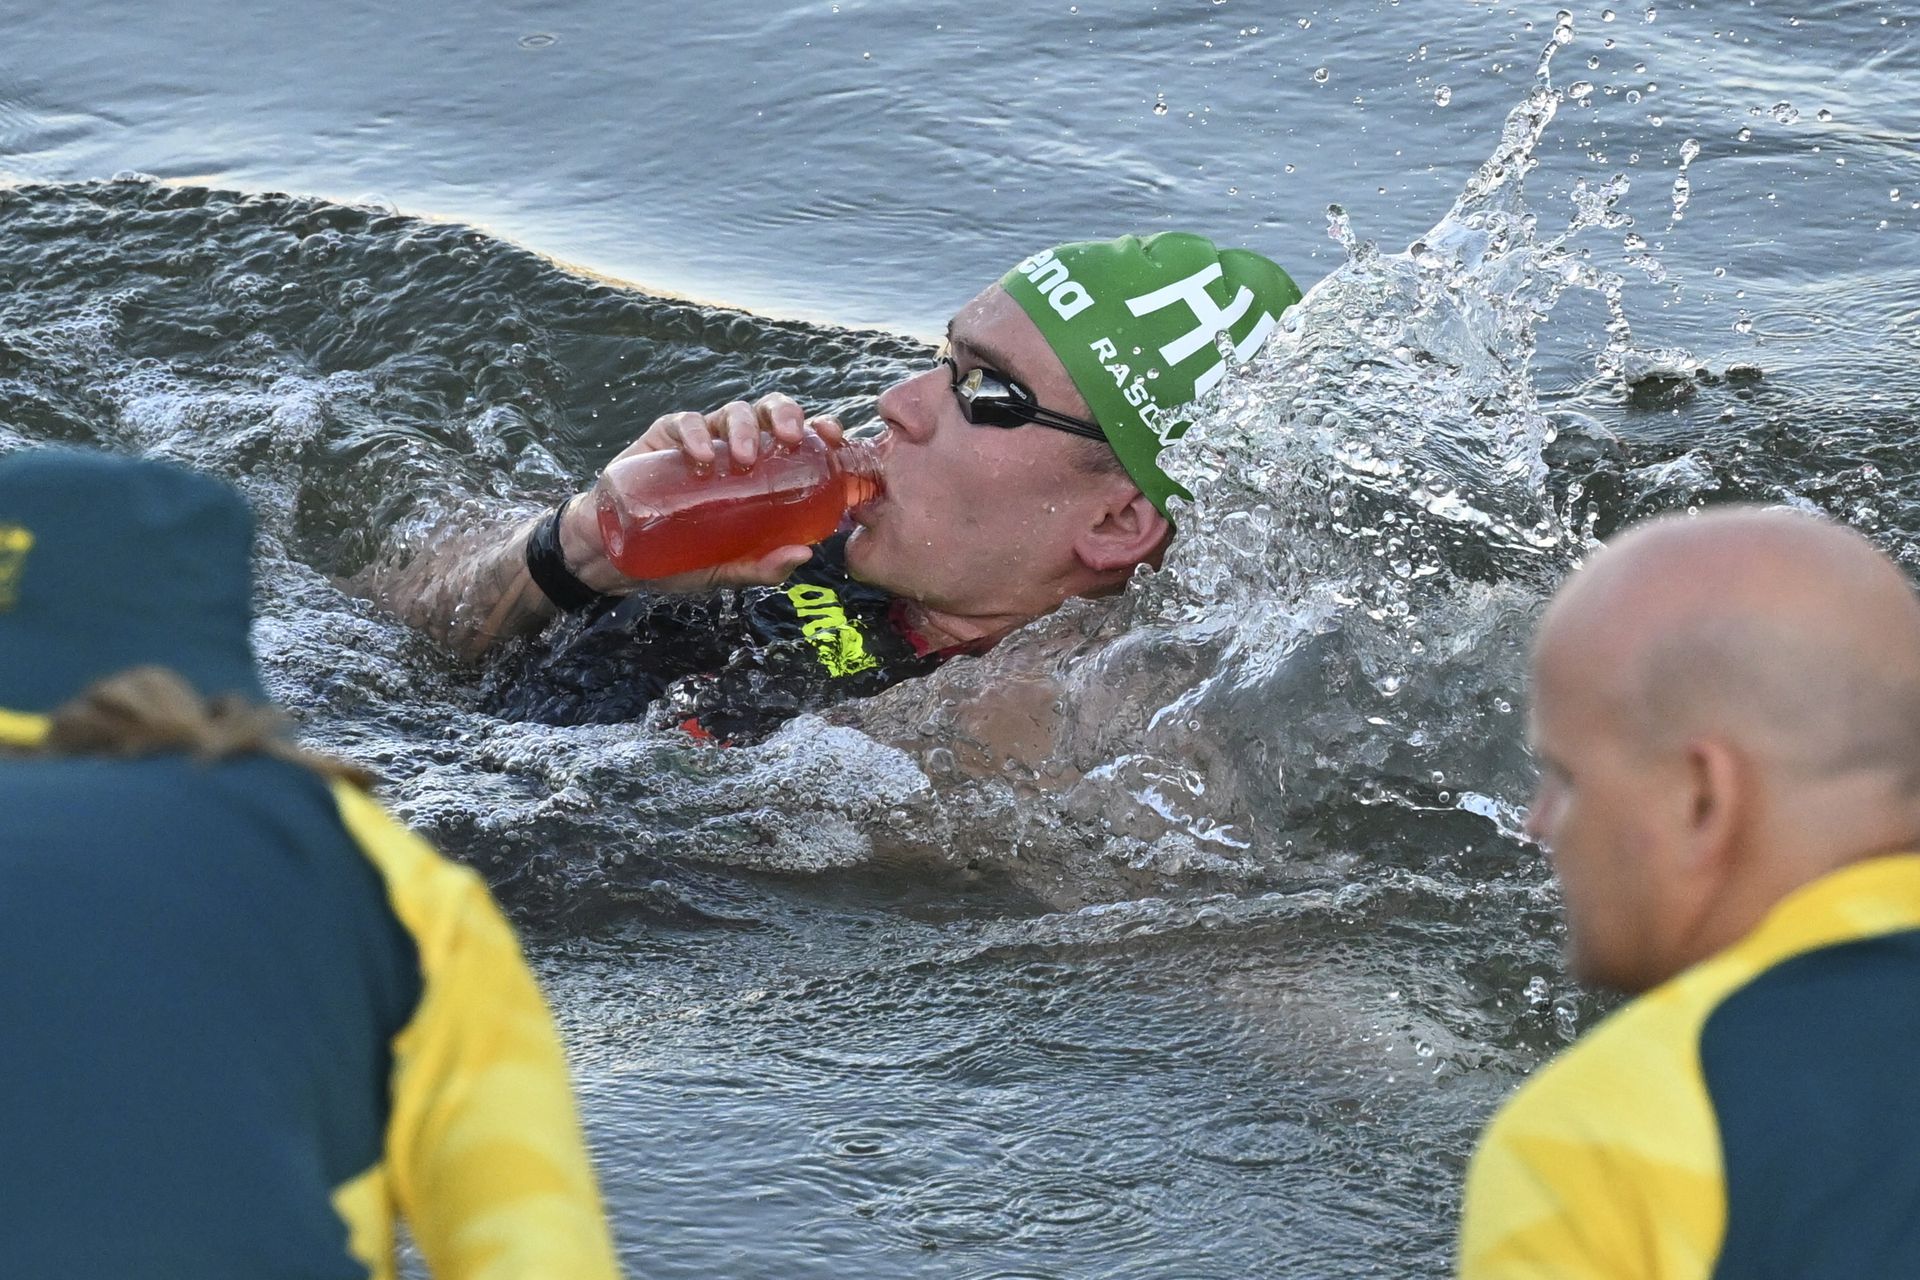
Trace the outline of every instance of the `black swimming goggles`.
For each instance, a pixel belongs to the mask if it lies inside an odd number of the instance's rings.
[[[1104,443],[1108,439],[1098,424],[1043,408],[1027,388],[998,371],[982,366],[962,372],[943,344],[936,358],[937,363],[947,366],[950,372],[952,389],[964,417],[970,424],[1009,428],[1030,424],[1042,425]]]

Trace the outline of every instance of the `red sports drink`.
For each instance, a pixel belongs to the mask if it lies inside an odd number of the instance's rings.
[[[745,558],[756,558],[782,546],[818,543],[834,533],[848,510],[875,497],[882,489],[880,458],[870,441],[850,440],[834,449],[809,431],[797,447],[776,446],[763,434],[761,453],[751,467],[737,470],[723,442],[718,442],[713,465],[697,465],[676,449],[637,454],[609,465],[596,486],[597,518],[607,556],[622,573],[637,580],[656,579]]]

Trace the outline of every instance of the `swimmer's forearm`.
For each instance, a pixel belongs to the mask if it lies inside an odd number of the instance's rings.
[[[557,612],[527,574],[524,557],[526,539],[544,515],[521,520],[508,527],[438,538],[397,573],[376,583],[373,597],[402,620],[418,628],[461,657],[474,660],[505,639],[539,631]]]
[[[436,542],[380,588],[377,598],[401,619],[421,629],[462,658],[475,660],[505,640],[538,632],[554,618],[558,610],[533,581],[526,568],[526,543],[547,512],[504,527],[485,530],[467,538],[451,537]],[[634,587],[604,557],[588,504],[574,501],[561,528],[561,550],[571,572],[592,589],[617,595]]]

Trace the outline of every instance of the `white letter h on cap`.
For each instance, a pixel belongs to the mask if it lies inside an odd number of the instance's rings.
[[[1241,285],[1232,301],[1224,308],[1217,305],[1205,287],[1222,276],[1223,268],[1214,261],[1186,278],[1126,301],[1129,310],[1136,318],[1165,308],[1178,301],[1184,301],[1197,320],[1196,327],[1158,350],[1169,365],[1176,365],[1213,342],[1214,335],[1226,331],[1245,314],[1256,296],[1250,288]],[[1257,350],[1275,323],[1272,315],[1264,315],[1246,341],[1235,348],[1237,357],[1246,360]],[[1196,394],[1204,394],[1224,375],[1224,360],[1196,379]]]

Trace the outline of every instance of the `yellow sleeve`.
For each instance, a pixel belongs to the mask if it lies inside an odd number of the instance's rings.
[[[1634,1198],[1613,1185],[1610,1154],[1592,1143],[1516,1131],[1521,1125],[1508,1113],[1490,1127],[1469,1168],[1461,1232],[1459,1277],[1468,1280],[1649,1280],[1656,1274],[1645,1267]]]
[[[1459,1249],[1460,1280],[1709,1280],[1726,1222],[1718,1130],[1696,1060],[1697,1011],[1668,1001],[1628,1006],[1524,1085],[1489,1125],[1468,1172]]]
[[[414,1017],[393,1042],[395,1059],[386,1164],[390,1190],[436,1280],[526,1280],[533,1277],[596,1280],[619,1273],[575,1109],[566,1064],[551,1016],[508,925],[477,875],[444,859],[362,793],[343,784],[336,792],[347,826],[387,879],[391,902],[419,948],[424,991]]]

